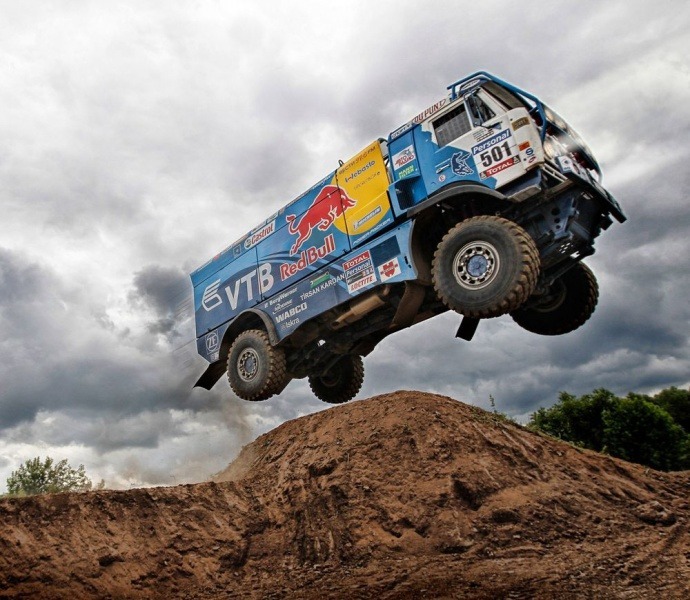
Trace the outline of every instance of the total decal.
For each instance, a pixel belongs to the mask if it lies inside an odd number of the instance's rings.
[[[370,251],[368,250],[343,263],[343,269],[348,292],[353,294],[365,287],[377,281],[376,271],[375,271]]]

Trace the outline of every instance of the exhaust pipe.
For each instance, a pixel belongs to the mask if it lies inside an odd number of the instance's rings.
[[[355,322],[374,310],[386,304],[386,298],[390,291],[390,286],[386,285],[379,290],[376,290],[361,298],[350,302],[350,307],[346,312],[338,316],[331,324],[331,329],[339,329],[347,325]]]

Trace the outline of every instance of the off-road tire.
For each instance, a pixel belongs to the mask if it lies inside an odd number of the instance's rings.
[[[550,336],[562,335],[578,329],[590,318],[596,307],[598,300],[598,286],[596,278],[592,271],[583,263],[578,263],[552,284],[553,294],[541,304],[536,304],[527,308],[517,310],[511,313],[511,317],[523,328],[533,333]]]
[[[247,330],[240,334],[233,343],[228,354],[227,369],[228,378],[233,392],[242,399],[250,401],[258,401],[265,400],[283,390],[289,379],[287,372],[285,355],[283,349],[271,346],[267,333],[261,330]]]
[[[324,402],[331,404],[341,404],[347,402],[356,396],[361,388],[364,378],[364,366],[361,356],[353,355],[346,355],[333,365],[327,373],[319,375],[310,375],[308,381],[314,395]]]
[[[432,278],[437,295],[448,308],[465,316],[475,318],[492,318],[514,311],[522,305],[534,291],[540,269],[540,256],[534,241],[524,229],[512,221],[496,216],[476,216],[460,222],[448,232],[437,246],[432,263]]]

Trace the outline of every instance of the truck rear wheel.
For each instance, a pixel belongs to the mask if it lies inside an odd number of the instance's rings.
[[[361,388],[364,378],[364,368],[361,356],[346,355],[338,361],[324,374],[309,376],[308,381],[313,393],[322,401],[332,404],[339,404],[344,403],[354,398]]]
[[[540,267],[539,252],[533,240],[522,227],[504,218],[495,216],[478,216],[462,221],[450,230],[437,246],[432,264],[433,281],[438,297],[451,309],[467,317],[480,318],[496,317],[513,311],[520,307],[532,293],[535,287]]]
[[[268,336],[263,330],[246,330],[235,339],[228,356],[227,371],[230,385],[235,394],[242,399],[250,401],[256,401],[265,400],[282,391],[289,380],[287,373],[285,356],[282,349],[271,346]]]
[[[511,317],[523,328],[533,333],[552,336],[566,334],[579,328],[590,318],[596,307],[598,299],[598,284],[592,271],[582,263],[578,263],[553,283],[548,293],[540,302],[526,308],[517,310],[511,313]]]

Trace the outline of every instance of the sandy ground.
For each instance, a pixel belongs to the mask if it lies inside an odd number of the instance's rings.
[[[493,414],[446,397],[403,391],[340,406],[284,424],[245,447],[239,457],[212,482],[176,487],[65,494],[0,501],[0,596],[12,598],[412,598],[690,598],[690,472],[665,474],[589,452],[528,431]]]

